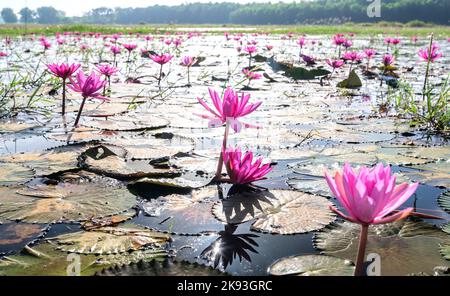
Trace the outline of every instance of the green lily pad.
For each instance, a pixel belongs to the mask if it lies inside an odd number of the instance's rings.
[[[39,179],[25,187],[0,187],[0,219],[13,220],[35,223],[51,223],[63,221],[85,221],[93,218],[97,218],[116,214],[132,208],[136,202],[136,197],[125,188],[120,186],[116,180],[98,176],[95,182],[86,182],[84,178],[71,182],[63,182],[53,181],[46,183]]]
[[[289,77],[295,80],[310,80],[315,79],[322,76],[325,76],[331,73],[330,71],[320,68],[313,69],[309,70],[305,68],[301,67],[291,67],[285,71],[285,76]]]
[[[51,242],[47,242],[31,247],[27,247],[19,254],[11,256],[7,256],[0,259],[0,275],[19,276],[65,276],[74,271],[70,269],[68,270],[69,264],[77,262],[73,259],[69,258],[67,253],[56,249],[57,246]],[[80,261],[80,271],[81,275],[86,276],[93,275],[97,272],[109,267],[119,264],[129,264],[140,261],[150,261],[158,257],[160,261],[166,256],[165,252],[160,250],[148,249],[128,253],[97,256],[92,254],[79,256]]]
[[[169,240],[169,235],[152,231],[137,225],[129,224],[124,224],[123,226],[117,227],[111,227],[109,226],[97,228],[89,231],[84,231],[60,235],[49,240],[54,241],[58,249],[66,252],[84,254],[116,254],[128,252],[150,247],[159,248]]]
[[[415,169],[413,170],[406,171],[402,173],[408,178],[413,181],[418,182],[432,186],[434,186],[450,188],[450,162],[444,161],[438,161],[438,162],[421,165],[414,166],[410,167]]]
[[[314,276],[352,276],[354,272],[354,266],[350,261],[330,256],[318,255],[304,255],[302,256],[292,256],[283,258],[278,260],[269,267],[268,274],[277,276],[282,275]]]
[[[9,186],[23,184],[31,179],[36,173],[31,169],[23,166],[19,164],[11,163],[0,163],[0,186]]]
[[[435,266],[444,266],[447,264],[441,256],[439,252],[439,245],[450,245],[450,237],[435,226],[424,222],[416,222],[408,220],[386,224],[370,226],[366,254],[375,253],[379,255],[381,259],[381,275],[405,275],[418,272],[431,272]],[[358,247],[360,228],[358,224],[347,222],[343,222],[332,226],[316,234],[314,241],[315,247],[322,251],[325,255],[329,255],[348,260],[355,260]]]
[[[0,123],[0,133],[16,133],[25,131],[33,128],[38,126],[39,125],[29,123],[19,122],[7,122],[3,123]]]
[[[362,82],[358,75],[356,73],[353,69],[347,78],[337,84],[337,87],[344,88],[358,88],[362,86]]]
[[[207,185],[211,182],[211,178],[207,178],[190,173],[185,173],[180,176],[172,178],[147,178],[149,177],[139,179],[130,183],[131,184],[146,184],[157,185],[171,188],[180,189],[195,189],[203,187]]]
[[[83,125],[85,126],[102,130],[115,131],[140,131],[150,129],[155,129],[165,127],[170,123],[165,119],[154,116],[141,118],[143,117],[131,116],[127,115],[125,116],[116,116],[106,119],[108,120],[93,119],[84,122]]]
[[[450,212],[450,191],[444,191],[438,198],[438,203],[445,211]]]
[[[335,220],[335,215],[329,210],[329,206],[333,204],[323,197],[297,191],[287,190],[272,190],[270,191],[248,192],[234,194],[226,199],[216,202],[213,208],[213,213],[218,220],[227,223],[236,224],[254,220],[251,229],[269,233],[286,234],[305,233],[323,228]]]
[[[25,245],[43,235],[47,228],[47,225],[32,224],[24,223],[17,223],[13,222],[13,223],[0,224],[0,233],[2,234],[0,238],[0,254],[9,253],[13,251],[19,250]]]

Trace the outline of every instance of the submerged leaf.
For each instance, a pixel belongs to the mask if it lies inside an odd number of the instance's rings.
[[[304,255],[302,256],[296,256],[286,257],[278,260],[269,267],[268,274],[277,276],[282,275],[314,276],[352,276],[354,272],[354,267],[350,261],[330,256],[318,255]]]

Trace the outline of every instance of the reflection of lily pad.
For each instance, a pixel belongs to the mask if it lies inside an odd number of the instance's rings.
[[[303,175],[299,174],[298,176],[290,177],[286,182],[289,186],[295,189],[313,194],[315,194],[327,196],[331,196],[331,192],[324,178],[323,177]]]
[[[0,187],[0,218],[10,220],[17,220],[35,223],[46,223],[62,221],[82,221],[94,218],[116,214],[131,208],[135,205],[136,197],[125,188],[118,186],[115,181],[107,178],[100,178],[95,182],[86,182],[74,183],[60,182],[55,185],[42,183],[40,184],[32,184],[28,187],[20,188],[10,188]]]
[[[301,256],[296,256],[286,257],[278,260],[269,267],[268,273],[271,275],[288,275],[311,276],[352,276],[354,272],[354,266],[347,260],[342,259],[330,256],[318,255],[305,255]]]
[[[33,224],[21,223],[8,223],[6,224],[0,224],[0,231],[1,235],[0,240],[0,254],[7,253],[20,249],[25,245],[35,239],[42,235],[46,229],[46,225]]]
[[[68,252],[74,253],[91,254],[115,254],[138,250],[147,247],[159,247],[169,240],[169,236],[165,234],[155,232],[133,224],[126,224],[120,227],[112,227],[108,226],[99,228],[89,231],[85,231],[60,235],[51,239],[56,244],[58,249]]]
[[[19,164],[11,163],[0,163],[0,185],[6,186],[22,184],[30,180],[34,175],[34,171]]]
[[[369,229],[368,246],[367,244],[366,254],[375,253],[381,256],[381,275],[404,275],[419,272],[431,272],[435,266],[439,266],[446,265],[439,252],[439,245],[443,244],[448,245],[450,242],[450,237],[432,225],[424,222],[404,221],[379,225],[371,225]],[[360,228],[358,224],[354,224],[349,222],[343,222],[326,229],[315,236],[315,246],[325,254],[330,255],[349,260],[355,260],[358,246]]]
[[[252,225],[252,229],[264,232],[282,234],[288,234],[303,233],[321,229],[333,221],[335,217],[328,208],[332,203],[325,198],[297,191],[285,190],[273,190],[267,191],[238,193],[224,200],[216,202],[213,208],[213,213],[220,221],[233,224],[247,222],[245,221],[256,220]]]
[[[149,262],[143,262],[133,263],[129,265],[125,265],[120,267],[108,268],[96,274],[102,276],[221,276],[225,274],[211,267],[198,264],[199,263],[179,262],[172,262],[167,260],[163,262],[154,260]]]
[[[25,249],[19,254],[12,256],[3,257],[0,261],[0,275],[9,275],[28,276],[37,275],[41,276],[45,275],[62,276],[68,275],[68,272],[73,272],[74,270],[68,270],[68,265],[75,262],[75,258],[70,260],[67,253],[56,249],[56,245],[52,243],[44,243],[33,247],[29,247]],[[166,254],[159,250],[148,249],[136,251],[131,253],[105,255],[97,256],[92,254],[79,256],[80,262],[80,269],[81,275],[92,275],[96,272],[111,266],[119,264],[129,264],[140,261],[150,261],[156,258],[163,258]]]

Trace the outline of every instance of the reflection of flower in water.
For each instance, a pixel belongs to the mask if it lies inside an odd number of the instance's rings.
[[[177,211],[176,215],[184,218],[182,219],[190,222],[188,223],[204,225],[212,222],[213,220],[213,223],[217,221],[212,215],[211,212],[212,203],[208,202],[202,202],[198,203],[195,203],[192,205],[181,210]]]
[[[233,234],[237,227],[236,225],[227,224],[224,231],[219,232],[219,237],[201,253],[201,257],[208,261],[213,263],[214,269],[221,264],[221,267],[225,269],[232,264],[237,255],[241,263],[243,258],[250,262],[252,261],[248,251],[258,254],[258,253],[253,247],[258,247],[258,244],[252,239],[260,236],[253,234]]]

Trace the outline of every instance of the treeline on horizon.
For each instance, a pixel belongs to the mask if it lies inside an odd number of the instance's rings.
[[[47,24],[72,23],[102,24],[225,24],[269,25],[274,24],[284,25],[295,24],[337,24],[347,22],[377,22],[381,21],[404,22],[419,21],[444,25],[449,25],[450,0],[381,0],[381,18],[370,18],[367,14],[367,7],[371,2],[364,0],[318,0],[298,3],[289,3],[241,4],[224,2],[220,3],[193,3],[174,6],[156,5],[143,8],[112,8],[102,7],[91,10],[81,17],[66,17],[64,13],[52,7],[41,7],[35,10],[24,8],[16,15],[12,9],[3,7],[1,14],[3,21],[7,23],[14,23],[19,22]]]

